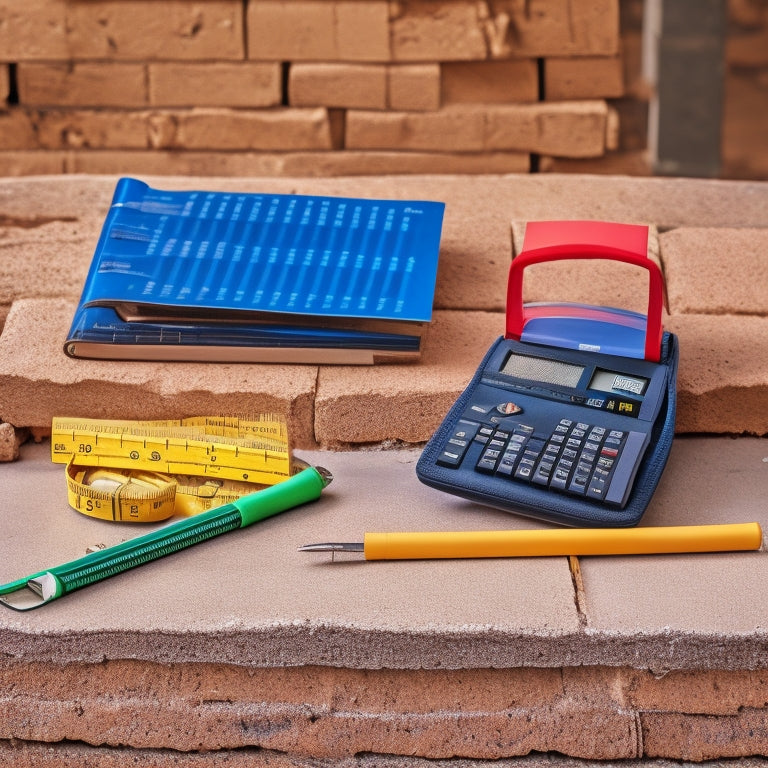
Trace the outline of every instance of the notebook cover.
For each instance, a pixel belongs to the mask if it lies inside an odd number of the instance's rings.
[[[390,336],[420,336],[419,326],[431,321],[444,204],[439,202],[386,200],[275,194],[158,190],[136,179],[124,178],[118,182],[97,246],[65,347],[69,354],[78,355],[74,342],[126,344],[138,343],[125,326],[126,312],[144,311],[160,315],[161,323],[135,323],[137,333],[152,332],[152,344],[185,344],[184,335],[159,333],[182,322],[203,345],[227,346],[227,335],[235,345],[362,346],[414,350],[414,338],[404,338],[399,346]],[[299,339],[285,331],[295,326],[316,329]],[[115,319],[92,311],[97,307],[115,309]],[[328,338],[335,321],[339,324],[334,337]]]

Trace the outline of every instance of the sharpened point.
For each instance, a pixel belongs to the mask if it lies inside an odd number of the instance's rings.
[[[360,542],[337,543],[329,542],[327,543],[320,543],[304,545],[299,547],[299,551],[306,552],[364,552],[364,544]]]

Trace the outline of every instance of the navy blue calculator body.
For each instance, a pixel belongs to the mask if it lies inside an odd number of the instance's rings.
[[[524,247],[511,266],[507,308],[507,332],[492,345],[474,376],[423,451],[416,468],[418,478],[429,486],[501,509],[566,525],[602,527],[636,526],[651,499],[666,464],[674,433],[678,349],[676,336],[661,329],[662,285],[659,269],[647,256],[647,227],[593,222],[529,222]],[[532,263],[567,258],[611,258],[648,268],[651,282],[648,315],[618,309],[572,304],[522,305],[522,269]]]

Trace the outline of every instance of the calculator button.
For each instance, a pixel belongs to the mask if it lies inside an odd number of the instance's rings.
[[[479,428],[474,438],[477,442],[484,443],[489,439],[494,432],[494,428],[484,425]]]
[[[532,477],[532,482],[539,485],[548,486],[554,465],[552,462],[543,460],[538,465]]]
[[[511,477],[517,460],[517,454],[511,452],[507,452],[501,458],[496,469],[496,474],[503,477]]]
[[[593,477],[589,484],[587,491],[587,497],[597,500],[604,501],[607,489],[607,483],[603,478]]]
[[[547,445],[543,453],[543,458],[552,461],[556,460],[560,452],[560,446],[551,443]]]
[[[533,473],[535,463],[532,459],[522,458],[514,473],[514,477],[521,480],[529,480]]]
[[[450,468],[454,468],[458,467],[463,459],[468,447],[480,425],[477,423],[463,420],[459,420],[454,431],[447,441],[445,447],[436,461],[438,465]]]
[[[598,460],[597,464],[600,469],[606,471],[610,471],[614,465],[616,459],[602,457]]]
[[[476,465],[477,470],[484,473],[493,473],[495,470],[499,459],[503,451],[499,448],[491,448],[489,447],[484,450]]]
[[[558,464],[555,468],[550,481],[550,487],[559,490],[566,490],[568,483],[568,479],[570,472],[570,470],[559,465]]]
[[[579,473],[577,470],[568,488],[569,492],[579,495],[585,495],[587,483],[589,482],[589,473]]]
[[[440,454],[436,461],[438,465],[450,468],[457,468],[461,463],[464,454],[463,451],[457,451],[446,448]]]

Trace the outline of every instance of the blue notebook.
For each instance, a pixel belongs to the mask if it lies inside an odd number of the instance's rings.
[[[365,363],[418,358],[426,325],[431,321],[444,203],[275,194],[158,190],[136,179],[122,178],[117,184],[64,348],[71,357],[112,359],[189,360],[227,362]]]

